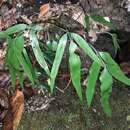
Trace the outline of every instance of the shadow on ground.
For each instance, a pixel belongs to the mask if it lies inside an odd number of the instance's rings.
[[[92,108],[88,110],[86,105],[85,104],[85,100],[82,106],[75,94],[71,89],[69,89],[64,93],[57,92],[56,96],[56,100],[55,100],[50,104],[50,108],[46,111],[42,112],[36,112],[28,114],[25,114],[22,119],[21,123],[18,130],[128,130],[128,128],[130,124],[130,122],[127,122],[127,121],[126,117],[130,115],[130,91],[121,84],[116,83],[113,87],[113,92],[110,100],[112,112],[113,112],[112,118],[109,118],[104,114],[100,105],[99,94],[95,94],[95,96]],[[99,93],[98,91],[97,89],[97,93]],[[118,86],[123,86],[121,87]]]

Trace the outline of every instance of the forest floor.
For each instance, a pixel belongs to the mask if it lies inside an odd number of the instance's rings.
[[[73,90],[71,85],[63,92],[57,90],[57,91],[54,96],[54,100],[50,102],[50,105],[48,109],[43,111],[36,111],[29,113],[24,113],[24,114],[20,123],[18,130],[128,130],[130,127],[130,94],[130,89],[122,84],[117,82],[115,82],[113,86],[113,90],[110,99],[110,103],[112,111],[112,116],[111,118],[105,117],[107,116],[103,113],[103,109],[101,108],[100,99],[100,95],[98,85],[97,86],[97,91],[96,91],[92,107],[88,109],[86,105],[86,102],[85,97],[83,103],[80,102],[78,97],[76,95],[75,91]],[[1,23],[0,30],[3,30],[9,27],[18,23],[24,22],[28,24],[31,22],[34,23],[38,22],[35,16],[37,16],[39,12],[39,8],[33,8],[36,6],[30,6],[32,3],[29,4],[29,8],[28,6],[23,8],[23,10],[19,7],[19,11],[12,9],[11,10],[9,6],[8,8],[6,4],[3,4],[2,8],[0,11],[0,13],[2,17],[0,17]],[[62,80],[57,86],[61,89],[66,87],[66,83]],[[44,10],[40,12],[43,13],[44,16]],[[20,16],[19,18],[19,15],[23,15],[22,17]],[[35,11],[35,9],[38,10],[38,11]],[[50,19],[50,16],[46,16],[49,17]],[[19,21],[16,20],[18,19]]]
[[[21,122],[18,130],[30,130],[28,129],[35,130],[128,130],[130,126],[129,118],[130,112],[130,90],[125,86],[120,83],[116,82],[113,86],[113,91],[111,96],[110,101],[112,112],[112,117],[110,118],[106,117],[106,116],[103,112],[100,102],[100,97],[97,88],[97,93],[95,94],[95,98],[93,104],[93,105],[89,110],[86,105],[86,101],[85,99],[82,105],[81,104],[77,96],[76,96],[74,91],[72,91],[72,88],[68,88],[65,92],[65,93],[58,92],[55,97],[55,100],[50,103],[50,105],[49,110],[36,112],[25,114],[24,115]],[[65,85],[60,83],[60,85],[64,86]]]

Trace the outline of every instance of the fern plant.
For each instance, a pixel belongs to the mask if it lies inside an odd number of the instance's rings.
[[[55,87],[55,82],[59,69],[63,56],[64,55],[66,46],[69,46],[69,63],[70,73],[73,85],[75,89],[80,100],[81,101],[83,101],[82,91],[81,78],[81,60],[78,54],[74,52],[78,49],[82,49],[85,55],[89,56],[92,61],[92,64],[89,70],[88,81],[86,84],[86,97],[88,106],[90,107],[92,103],[94,93],[97,80],[99,79],[101,84],[100,86],[101,104],[105,113],[109,116],[111,116],[111,110],[109,104],[109,98],[112,91],[113,78],[114,79],[116,79],[122,82],[127,85],[130,85],[130,79],[125,76],[118,65],[112,58],[109,53],[105,52],[99,52],[92,48],[88,42],[82,37],[79,35],[75,33],[71,33],[69,32],[64,34],[59,40],[57,44],[55,55],[55,56],[52,67],[50,68],[46,59],[43,51],[41,50],[37,36],[37,32],[43,29],[39,26],[38,25],[34,26],[30,26],[25,24],[19,24],[9,28],[5,31],[0,32],[0,38],[6,38],[7,40],[8,46],[7,50],[5,63],[8,67],[11,75],[12,82],[12,86],[15,86],[16,77],[18,77],[21,84],[23,87],[24,75],[25,74],[26,74],[32,83],[35,84],[37,83],[37,78],[34,67],[33,68],[32,62],[29,57],[29,55],[26,49],[25,39],[24,34],[25,31],[28,32],[28,37],[30,40],[29,46],[31,46],[35,57],[40,66],[43,68],[46,73],[48,78],[47,82],[50,87],[51,92],[53,92]],[[98,18],[97,19],[100,21]]]

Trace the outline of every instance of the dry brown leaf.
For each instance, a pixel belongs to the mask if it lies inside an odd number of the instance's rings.
[[[5,117],[7,115],[8,105],[8,100],[6,92],[4,91],[5,90],[0,88],[0,121],[2,121]]]
[[[17,9],[13,8],[3,14],[1,18],[0,16],[0,30],[1,30],[13,25],[13,24],[17,23],[17,17],[16,10]]]
[[[84,22],[85,14],[82,8],[81,8],[77,6],[77,8],[75,7],[72,12],[72,18],[76,21],[83,25],[84,25]]]
[[[4,122],[2,130],[16,130],[18,126],[22,116],[24,109],[24,97],[23,92],[18,89],[16,89],[15,94],[8,99],[9,101],[9,105],[8,112],[5,118],[3,124]]]
[[[39,18],[45,15],[50,9],[50,4],[45,4],[41,6],[40,9]]]
[[[3,2],[3,0],[0,0],[0,8],[2,6]]]

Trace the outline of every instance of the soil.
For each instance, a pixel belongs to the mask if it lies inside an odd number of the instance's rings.
[[[126,119],[129,118],[130,112],[130,91],[127,86],[125,86],[120,83],[116,82],[113,86],[113,91],[111,96],[110,101],[112,112],[112,117],[108,118],[103,112],[102,108],[101,108],[99,92],[98,87],[97,88],[94,100],[93,105],[89,110],[86,105],[86,101],[85,98],[83,103],[82,104],[79,100],[71,86],[64,92],[66,93],[57,92],[55,95],[55,100],[50,103],[50,106],[48,110],[44,111],[35,112],[27,114],[24,114],[23,118],[22,119],[18,130],[30,130],[28,129],[35,130],[128,130],[130,126],[130,122]],[[65,86],[65,84],[60,82],[60,86]]]

